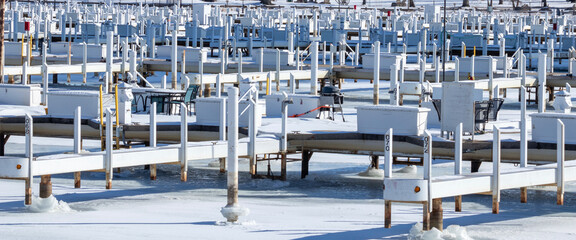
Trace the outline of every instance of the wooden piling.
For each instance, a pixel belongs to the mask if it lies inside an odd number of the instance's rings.
[[[51,196],[52,194],[52,190],[51,175],[44,175],[42,176],[41,177],[40,188],[40,192],[39,194],[40,198],[47,198]]]
[[[303,179],[308,175],[309,171],[309,162],[313,154],[313,152],[307,150],[303,150],[302,153],[302,161],[301,174],[301,178]]]
[[[430,228],[434,227],[441,231],[443,230],[443,216],[442,199],[440,198],[436,198],[438,199],[433,199],[433,205],[431,214],[430,219]]]
[[[521,196],[521,203],[527,203],[527,187],[522,187],[520,188]]]
[[[77,188],[81,188],[81,172],[75,172],[74,175],[74,187]]]
[[[455,196],[455,211],[457,212],[461,212],[462,210],[462,196]]]
[[[149,164],[150,176],[150,180],[156,180],[157,178],[157,165],[155,164],[151,164],[150,166]]]
[[[430,220],[430,213],[428,209],[428,202],[426,201],[424,202],[423,203],[423,230],[427,231],[431,229]]]
[[[32,194],[31,181],[30,179],[26,179],[25,182],[25,205],[31,205],[32,203]]]
[[[220,168],[220,173],[225,173],[226,171],[226,158],[219,158]]]
[[[388,200],[385,200],[385,228],[391,228],[391,223],[392,205],[392,201]]]
[[[281,179],[282,181],[286,181],[287,179],[287,160],[286,153],[282,153],[281,156]]]
[[[371,158],[371,162],[370,167],[375,169],[379,169],[379,156],[377,155],[371,155],[370,158]]]

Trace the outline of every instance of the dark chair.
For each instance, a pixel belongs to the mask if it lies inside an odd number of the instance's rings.
[[[150,102],[151,104],[155,102],[156,104],[156,113],[163,113],[164,111],[164,103],[165,105],[164,99],[166,99],[162,96],[150,96]]]
[[[496,121],[497,119],[498,113],[502,106],[504,101],[504,99],[500,98],[495,98],[491,100],[490,109],[488,115],[488,120],[491,121]]]
[[[191,113],[190,105],[191,106],[194,102],[194,101],[198,95],[200,85],[190,85],[187,89],[185,94],[183,98],[176,100],[169,101],[170,108],[169,110],[171,114],[172,110],[172,105],[178,105],[182,103],[186,104],[189,113]]]
[[[441,99],[432,99],[432,102],[434,107],[436,111],[438,116],[438,120],[441,121]]]
[[[478,132],[483,133],[485,130],[485,126],[488,121],[489,111],[490,113],[490,107],[491,103],[488,101],[478,101],[476,102],[475,103],[475,132]]]

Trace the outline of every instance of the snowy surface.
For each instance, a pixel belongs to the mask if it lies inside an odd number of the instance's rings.
[[[417,224],[422,221],[422,205],[393,203],[392,229],[384,229],[384,207],[381,170],[368,168],[370,160],[369,156],[315,153],[310,163],[310,173],[306,179],[300,179],[300,162],[288,163],[288,180],[251,179],[248,173],[248,160],[240,159],[239,204],[251,212],[237,223],[228,225],[220,210],[226,205],[226,175],[219,172],[219,167],[215,160],[189,162],[188,182],[180,182],[180,167],[173,165],[158,166],[158,181],[149,181],[149,172],[141,167],[124,169],[114,175],[113,190],[106,190],[104,172],[85,172],[82,176],[82,189],[74,188],[74,174],[52,175],[54,197],[46,199],[33,198],[33,206],[24,207],[24,182],[17,180],[0,180],[0,239],[194,239],[439,239],[567,239],[576,239],[576,183],[566,183],[565,206],[557,206],[555,187],[531,187],[528,192],[528,203],[520,204],[520,190],[504,190],[501,196],[500,215],[491,214],[491,195],[463,196],[463,212],[454,212],[454,199],[443,199],[445,230],[443,234],[433,231],[421,232]],[[314,132],[356,131],[356,106],[371,104],[373,85],[364,80],[355,81],[347,79],[342,91],[345,95],[344,113],[345,123],[337,113],[335,121],[324,119],[289,119],[288,131]],[[519,107],[517,90],[510,90],[500,115],[500,121],[490,124],[486,129],[495,124],[503,130],[502,140],[518,140]],[[35,155],[72,151],[72,139],[35,138]],[[0,106],[0,116],[31,114],[44,115],[44,107],[29,108],[12,106]],[[24,155],[24,137],[12,136],[6,147],[7,155]],[[395,166],[394,177],[422,177],[422,167]],[[433,169],[434,176],[449,175],[453,172],[453,162],[435,159]],[[264,118],[260,133],[280,133],[280,118]],[[388,103],[388,82],[381,82],[382,105]],[[83,146],[85,150],[94,151],[100,148],[99,142],[85,140]],[[158,120],[165,123],[179,121],[179,116],[160,115]],[[134,122],[148,123],[148,114],[134,114]],[[551,7],[569,7],[573,4],[563,1],[549,1]],[[298,93],[309,93],[309,81],[301,81]],[[368,1],[368,6],[390,6],[391,1]],[[272,160],[270,167],[275,175],[279,175],[280,163]],[[160,85],[161,73],[149,79],[156,87]],[[408,95],[404,102],[408,105],[416,105],[417,99]],[[493,139],[490,133],[475,135],[475,139]],[[492,164],[484,163],[479,171],[491,172]],[[266,171],[269,163],[261,162],[258,167],[261,173]],[[486,1],[471,1],[472,6],[485,7]],[[34,178],[33,192],[37,195],[39,178]],[[439,126],[431,126],[430,130],[435,136],[439,135]],[[460,5],[462,0],[449,0],[448,6]],[[464,162],[464,172],[470,172],[470,162]],[[530,6],[538,6],[541,1],[526,1]],[[416,5],[437,4],[441,2],[426,1]],[[98,77],[87,79],[92,84],[98,83]],[[518,168],[510,164],[503,164],[506,169]],[[73,76],[73,84],[82,80],[77,76]],[[352,0],[350,5],[360,4],[361,0]],[[528,112],[537,111],[532,104]],[[40,82],[39,78],[34,76],[31,81]],[[282,89],[288,91],[286,85],[282,83]]]

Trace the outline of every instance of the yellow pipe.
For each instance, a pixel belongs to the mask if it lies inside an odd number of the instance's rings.
[[[29,40],[28,43],[28,50],[29,48],[28,54],[30,57],[30,61],[32,61],[32,46],[33,36],[31,35]],[[28,65],[32,64],[29,61]]]
[[[270,78],[267,77],[266,82],[266,95],[267,95],[271,94],[269,92]]]
[[[118,105],[118,86],[116,83],[115,88],[115,101],[116,117],[116,122],[115,126],[119,126],[119,122]]]
[[[463,45],[463,51],[465,57],[466,55],[466,45]]]
[[[476,46],[474,46],[473,55],[475,58],[476,54]]]
[[[103,110],[104,112],[103,105],[103,94],[102,85],[100,85],[99,90],[99,96],[100,112],[100,120],[101,126],[104,126],[103,117]]]

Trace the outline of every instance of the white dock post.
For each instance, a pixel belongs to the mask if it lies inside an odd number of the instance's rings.
[[[384,169],[384,179],[392,178],[393,158],[393,130],[391,127],[384,136],[384,156],[385,160]],[[391,223],[392,201],[388,200],[385,200],[385,228],[391,228]],[[384,192],[386,187],[384,184]]]
[[[420,68],[419,77],[419,82],[421,85],[424,81],[425,77],[426,66],[426,62],[422,59],[420,59],[418,60]]]
[[[138,77],[137,76],[137,62],[136,64],[137,52],[134,50],[129,50],[129,69],[131,76],[132,74],[132,79],[129,80],[132,81],[137,81]]]
[[[184,103],[180,103],[181,126],[180,127],[180,139],[181,143],[180,150],[180,157],[181,177],[181,181],[186,183],[187,179],[187,173],[188,169],[187,162],[187,149],[188,135],[187,108],[185,104]]]
[[[501,153],[500,130],[498,127],[494,126],[493,129],[493,141],[492,154],[493,172],[491,185],[492,193],[492,214],[499,214],[500,190],[500,167]]]
[[[27,85],[28,83],[28,61],[26,60],[24,60],[24,62],[22,66],[22,70],[21,83],[23,85]]]
[[[220,56],[219,56],[220,58],[220,73],[223,74],[225,73],[226,67],[225,53],[225,49],[224,47],[220,49],[220,54],[219,52]]]
[[[462,128],[462,123],[459,123],[456,128],[455,131],[454,137],[455,143],[454,152],[455,150],[455,157],[454,159],[455,163],[454,174],[457,175],[461,175],[462,173],[463,149]],[[462,197],[460,194],[459,196],[455,196],[455,211],[457,212],[461,212],[462,210]]]
[[[440,57],[438,57],[440,56],[436,57],[432,60],[434,61],[436,66],[438,66],[435,69],[435,82],[438,83],[440,82],[440,67],[438,67],[440,64]]]
[[[494,60],[492,56],[489,56],[488,74],[489,76],[488,86],[489,92],[489,99],[493,99],[495,94],[494,95],[493,88],[494,90],[493,81],[493,73],[494,71],[493,66]],[[498,94],[497,92],[496,95]]]
[[[323,65],[326,65],[326,61],[327,49],[327,44],[325,40],[323,43],[323,48],[322,59]],[[331,50],[332,52],[332,49]]]
[[[105,84],[104,93],[108,93],[111,92],[112,71],[113,57],[113,38],[114,32],[112,31],[108,31],[107,34],[107,38],[106,53],[107,51],[106,58],[106,67]]]
[[[400,83],[404,82],[404,79],[405,73],[404,69],[406,65],[406,54],[401,54],[402,57],[400,63],[399,71],[398,80]]]
[[[377,41],[374,44],[374,68],[373,85],[374,83],[373,89],[374,87],[373,94],[373,104],[378,106],[379,102],[379,90],[380,70],[380,43],[381,42]]]
[[[74,147],[73,152],[76,154],[80,154],[82,146],[81,129],[81,107],[79,106],[75,109],[74,120]],[[80,188],[81,186],[81,172],[75,172],[74,175],[74,187],[76,188]]]
[[[248,210],[239,206],[238,203],[238,133],[238,97],[239,89],[232,87],[228,89],[228,129],[228,162],[227,185],[227,205],[223,208],[221,210],[222,215],[226,218],[228,222],[234,222],[238,221],[238,218],[247,214]]]
[[[105,157],[105,163],[106,185],[106,189],[112,189],[113,169],[113,132],[114,124],[112,118],[112,112],[110,109],[106,109],[106,121],[105,138],[106,138],[105,142],[106,146]]]
[[[128,48],[128,44],[127,39],[126,41],[122,41],[122,53],[121,57],[122,59],[121,68],[121,72],[123,76],[123,79],[126,80],[126,63],[128,60],[128,54],[127,50]]]
[[[520,167],[525,168],[523,167],[527,167],[528,157],[527,159],[528,153],[527,127],[526,108],[526,88],[522,85],[520,89],[521,103],[520,126]]]
[[[86,42],[84,42],[82,43],[83,51],[83,60],[82,71],[83,83],[86,83],[87,81],[87,57],[87,46]]]
[[[542,53],[538,55],[538,93],[537,91],[538,97],[538,112],[541,113],[546,111],[546,99],[547,99],[545,94],[546,82],[546,54]]]
[[[554,45],[555,39],[550,38],[549,40],[548,38],[549,62],[549,67],[548,65],[549,72],[554,73]]]
[[[264,71],[264,48],[260,48],[260,52],[259,56],[260,62],[259,67],[259,71],[262,72]]]
[[[428,201],[424,205],[424,212],[423,223],[424,229],[431,229],[430,212],[432,212],[433,204],[431,182],[432,184],[432,136],[426,129],[424,133],[423,144],[423,152],[424,172],[423,176],[427,183],[428,191],[427,196]]]
[[[355,48],[354,59],[354,64],[355,66],[359,66],[359,61],[360,49],[360,45],[361,44],[357,43]]]
[[[400,105],[399,104],[399,99],[398,95],[399,93],[399,89],[397,77],[398,73],[397,66],[398,65],[394,64],[390,66],[390,92],[389,90],[390,96],[390,104],[396,106]]]
[[[460,72],[460,67],[459,58],[457,57],[455,57],[455,71],[454,82],[459,82]]]
[[[257,116],[257,111],[256,111],[258,100],[258,93],[251,92],[249,96],[250,111],[249,122],[249,140],[250,138],[248,153],[250,160],[251,165],[250,169],[250,173],[254,176],[256,175],[256,166],[257,162],[256,149],[256,138],[258,131],[256,122]]]
[[[475,80],[475,56],[472,56],[470,70],[471,68],[470,75],[471,79]]]
[[[216,97],[220,98],[221,97],[221,93],[222,89],[221,91],[222,83],[221,85],[222,78],[222,74],[220,73],[218,73],[216,77]]]
[[[32,197],[33,173],[33,163],[34,159],[33,154],[33,120],[32,116],[27,113],[25,116],[25,137],[26,151],[25,155],[28,159],[28,176],[25,182],[25,205],[32,205]]]
[[[187,89],[188,85],[184,80],[186,72],[186,51],[184,48],[181,55],[180,70],[180,79],[181,85],[183,90]]]
[[[198,67],[199,77],[199,84],[200,82],[199,91],[201,96],[204,96],[204,86],[203,78],[204,72],[204,60],[202,56],[203,54],[203,50],[201,50],[200,53],[198,63],[199,63]],[[190,87],[187,84],[186,88]],[[208,90],[208,94],[205,95],[209,95],[209,91]],[[184,62],[184,59],[183,60]]]
[[[300,58],[301,57],[300,48],[298,45],[296,48],[295,61],[296,59],[295,65],[296,63],[296,70],[300,70],[301,63]],[[262,70],[259,72],[263,72],[263,68]]]
[[[564,201],[564,181],[565,177],[564,176],[565,170],[564,166],[565,154],[565,125],[559,118],[557,121],[557,165],[556,174],[557,196],[557,205],[563,205]]]
[[[432,67],[437,69],[438,67],[439,69],[439,66],[436,61],[437,53],[437,45],[434,41],[433,46],[433,65]]]
[[[178,45],[177,36],[177,27],[175,24],[172,30],[172,39],[171,60],[171,71],[172,77],[171,75],[172,85],[172,89],[176,89],[177,87],[177,74],[178,76],[177,69],[177,49]]]
[[[276,70],[275,76],[276,84],[276,91],[280,91],[280,68],[281,70],[280,63],[280,51],[277,47],[276,50]]]
[[[291,94],[295,94],[295,77],[292,72],[291,74],[290,72],[290,90]]]
[[[166,89],[166,85],[167,77],[166,75],[163,75],[161,82],[161,87],[162,89]]]
[[[42,102],[44,106],[48,106],[48,84],[48,65],[46,65],[45,62],[42,66],[42,79],[43,85],[42,83],[43,91],[42,98]]]
[[[156,116],[157,108],[157,103],[153,102],[150,107],[149,134],[149,146],[153,148],[157,147],[157,120]],[[151,164],[150,167],[150,180],[156,180],[157,178],[157,165],[155,164]]]
[[[522,68],[519,70],[522,78],[521,79],[521,85],[524,86],[526,85],[526,66],[527,68],[526,60],[526,56],[523,54],[521,54],[521,56]]]
[[[509,57],[505,56],[503,58],[503,76],[504,78],[508,78],[509,77],[508,62],[508,58]]]
[[[313,40],[311,48],[312,53],[311,60],[311,74],[310,85],[311,83],[310,90],[310,94],[313,95],[318,95],[318,82],[317,84],[318,78],[318,42]]]
[[[218,96],[219,102],[219,109],[220,113],[219,124],[219,140],[221,141],[225,141],[226,139],[226,111],[227,113],[226,106],[226,99],[224,98],[220,98],[220,96]],[[226,172],[226,159],[225,157],[221,157],[220,159],[219,157],[220,172],[222,173]]]

